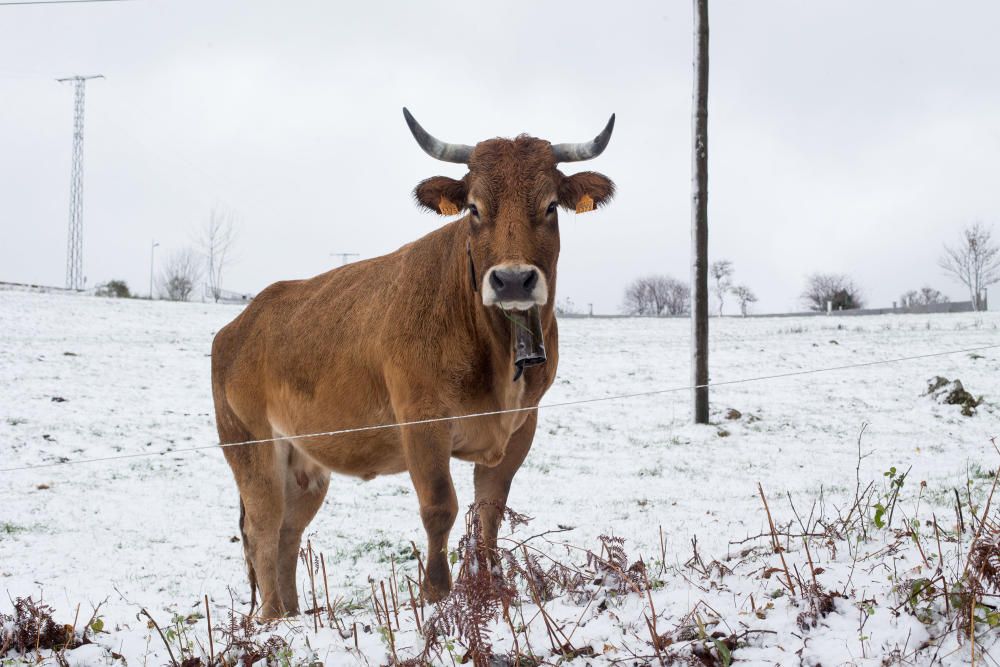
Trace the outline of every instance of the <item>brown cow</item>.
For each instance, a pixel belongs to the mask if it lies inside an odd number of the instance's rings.
[[[422,181],[413,192],[418,205],[447,216],[465,215],[388,255],[341,267],[307,280],[283,281],[270,286],[215,337],[212,353],[213,393],[221,443],[276,439],[266,443],[224,448],[241,496],[240,522],[254,601],[259,587],[264,617],[297,613],[296,562],[302,533],[323,502],[331,471],[364,478],[409,471],[428,538],[425,596],[434,602],[448,593],[452,584],[445,550],[458,505],[450,474],[450,457],[474,462],[475,500],[504,505],[513,477],[531,446],[536,426],[535,410],[330,436],[294,437],[303,434],[536,406],[553,381],[558,363],[557,327],[553,311],[559,250],[558,206],[585,212],[610,200],[615,187],[607,177],[590,171],[564,176],[556,164],[597,157],[609,142],[615,116],[592,142],[556,145],[524,135],[511,140],[496,137],[473,146],[446,144],[427,134],[404,108],[404,115],[421,148],[437,159],[469,165],[462,180],[439,176]],[[547,352],[547,364],[525,367],[512,341],[530,319],[519,312],[530,310]],[[488,547],[495,543],[500,513],[493,504],[479,513]]]

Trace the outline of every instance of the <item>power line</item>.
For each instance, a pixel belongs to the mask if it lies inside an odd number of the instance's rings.
[[[74,4],[94,3],[113,2],[128,2],[133,0],[14,0],[12,1],[0,1],[0,6],[38,5]]]
[[[610,396],[579,399],[541,405],[432,418],[402,422],[348,428],[331,431],[229,443],[217,443],[192,447],[151,452],[141,452],[86,459],[80,459],[6,468],[0,468],[0,473],[5,473],[80,464],[185,453],[212,449],[254,445],[282,441],[342,435],[364,432],[478,418],[612,401],[654,396],[696,389],[700,386],[679,386],[668,388]],[[783,372],[775,374],[710,383],[705,383],[706,387],[726,386],[860,368],[965,353],[970,353],[1000,348],[1000,343],[984,346],[863,362],[825,368]]]

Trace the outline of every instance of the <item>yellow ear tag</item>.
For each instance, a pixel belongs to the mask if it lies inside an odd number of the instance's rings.
[[[446,198],[442,196],[439,203],[439,209],[441,214],[449,216],[458,214],[459,210],[455,204]]]
[[[578,201],[576,208],[576,213],[583,213],[593,211],[595,207],[594,199],[590,195],[586,194]]]

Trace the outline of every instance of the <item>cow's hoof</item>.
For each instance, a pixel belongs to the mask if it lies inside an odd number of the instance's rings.
[[[267,605],[262,606],[254,616],[255,619],[260,623],[267,623],[287,617],[289,614],[281,603],[277,604]]]
[[[451,575],[446,559],[442,558],[431,561],[428,566],[427,575],[424,581],[423,593],[425,600],[434,603],[438,602],[449,595],[452,586]]]
[[[444,587],[432,586],[429,582],[424,584],[423,595],[425,600],[431,603],[438,603],[449,595],[451,588],[450,581]]]

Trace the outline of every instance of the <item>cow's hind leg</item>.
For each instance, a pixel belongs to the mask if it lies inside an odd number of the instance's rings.
[[[478,463],[474,468],[475,501],[479,506],[479,517],[483,535],[483,545],[492,558],[494,554],[499,526],[502,519],[501,513],[506,504],[513,477],[523,462],[532,444],[537,421],[537,414],[532,412],[521,427],[512,435],[503,459],[496,466],[490,467]]]
[[[284,514],[280,532],[278,560],[278,582],[281,596],[286,612],[290,614],[298,614],[299,608],[296,579],[296,572],[301,543],[302,534],[323,503],[329,484],[329,472],[312,463],[293,446],[289,446],[288,472],[285,476],[285,499]]]
[[[275,447],[272,443],[225,448],[224,453],[233,471],[239,491],[241,502],[241,530],[252,583],[259,589],[261,599],[260,616],[267,618],[283,617],[285,611],[278,584],[278,548],[284,510],[284,480],[280,478],[278,468],[275,464]]]

